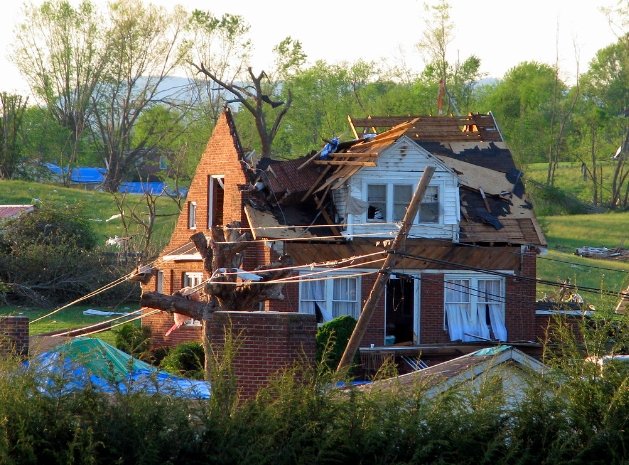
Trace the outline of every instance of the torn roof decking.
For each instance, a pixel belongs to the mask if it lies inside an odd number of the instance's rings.
[[[364,167],[376,165],[379,154],[403,136],[412,137],[413,141],[434,155],[458,175],[461,185],[461,242],[483,242],[546,245],[546,240],[525,197],[521,173],[516,168],[511,154],[502,140],[492,115],[470,115],[466,117],[374,117],[367,119],[349,119],[359,127],[393,127],[372,137],[340,143],[335,151],[322,160],[316,154],[289,161],[268,164],[268,186],[273,194],[283,199],[277,203],[304,205],[303,202],[313,200],[316,207],[311,213],[314,218],[318,211],[323,213],[330,192],[341,187],[345,182]],[[251,225],[266,228],[265,237],[287,238],[304,237],[302,232],[279,232],[281,225],[311,224],[310,222],[294,223],[266,208],[260,214],[254,206],[248,214]],[[327,235],[313,228],[312,237]],[[272,227],[278,231],[271,234]]]
[[[282,161],[274,161],[270,162],[264,171],[263,180],[271,192],[276,196],[287,195],[302,195],[308,191],[312,185],[316,183],[319,177],[320,171],[313,166],[308,166],[303,169],[297,169],[306,161],[308,157],[302,157],[297,159]]]
[[[411,138],[426,141],[433,141],[442,142],[451,140],[455,141],[474,140],[490,142],[501,142],[502,138],[494,119],[492,115],[474,114],[464,116],[373,116],[365,118],[348,118],[353,129],[358,128],[370,129],[374,128],[387,129],[414,119],[414,124],[407,134]]]

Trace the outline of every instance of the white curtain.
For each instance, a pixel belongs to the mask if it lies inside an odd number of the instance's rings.
[[[302,294],[301,298],[302,310],[304,313],[315,314],[316,316],[315,304],[318,305],[323,317],[323,322],[329,321],[333,318],[331,310],[326,308],[325,291],[325,281],[317,281],[314,280],[310,281],[302,281]]]
[[[446,307],[447,322],[449,335],[451,341],[460,340],[464,340],[464,326],[463,317],[467,312],[468,304],[448,304],[447,302]]]
[[[492,331],[495,339],[502,341],[507,341],[507,332],[505,324],[505,316],[503,303],[503,299],[501,291],[501,284],[500,280],[479,280],[479,287],[480,294],[479,301],[483,302],[478,304],[484,314],[488,309],[490,321]]]
[[[449,335],[451,340],[466,340],[465,332],[467,332],[469,324],[468,322],[469,306],[469,295],[467,291],[468,280],[447,280],[445,283],[445,306]]]
[[[478,305],[472,306],[470,279],[463,279],[459,280],[449,280],[445,281],[445,305],[448,322],[448,328],[450,340],[475,341],[485,339],[489,339],[490,335],[485,319],[485,314]]]
[[[486,323],[485,310],[484,305],[481,309],[481,305],[477,305],[476,308],[473,308],[469,317],[464,341],[471,341],[484,340],[490,339],[489,329]]]
[[[358,319],[358,314],[356,296],[356,278],[338,278],[333,281],[333,316],[336,317],[343,315],[348,315]]]

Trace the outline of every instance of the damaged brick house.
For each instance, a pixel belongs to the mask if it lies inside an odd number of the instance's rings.
[[[404,254],[389,275],[386,289],[361,346],[421,345],[494,340],[512,342],[536,340],[535,299],[536,253],[547,244],[525,195],[521,176],[491,114],[460,117],[408,117],[349,119],[356,139],[345,142],[333,140],[317,153],[295,160],[283,161],[263,159],[256,163],[241,147],[231,114],[227,110],[220,118],[201,159],[188,194],[187,202],[153,277],[142,289],[170,294],[186,286],[193,286],[209,278],[190,237],[194,233],[237,220],[250,230],[255,241],[245,252],[244,270],[272,262],[280,254],[288,254],[295,262],[295,275],[301,278],[284,285],[284,300],[265,302],[266,310],[315,314],[320,323],[341,315],[358,316],[385,256],[384,241],[394,237],[414,190],[426,166],[431,165],[436,169],[411,229]],[[163,313],[147,316],[142,323],[151,327],[155,345],[168,345],[201,338],[198,322],[190,321],[167,337],[163,336],[172,324],[172,315]],[[359,135],[355,129],[370,129],[370,134]]]

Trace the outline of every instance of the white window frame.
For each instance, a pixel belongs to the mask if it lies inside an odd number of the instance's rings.
[[[334,311],[335,303],[353,303],[355,308],[350,316],[357,319],[360,314],[361,308],[361,277],[352,275],[349,273],[335,272],[331,269],[329,273],[311,274],[326,270],[313,270],[311,271],[305,271],[301,273],[304,277],[300,279],[299,286],[299,313],[313,314],[316,312],[307,310],[305,303],[317,301],[313,299],[304,299],[305,293],[305,288],[309,280],[320,280],[324,287],[324,297],[322,301],[325,308],[332,317],[324,321],[325,322],[338,316],[344,315],[349,313],[340,313]],[[334,291],[335,285],[339,285],[340,279],[350,279],[355,281],[355,292],[352,298],[334,300]]]
[[[189,201],[188,204],[188,229],[192,229],[192,230],[196,229],[196,213],[197,203],[194,201]]]
[[[164,292],[164,272],[163,270],[159,270],[157,271],[156,280],[156,292],[163,294]]]
[[[410,181],[406,182],[402,180],[394,182],[383,182],[377,179],[368,179],[363,182],[364,201],[368,203],[368,198],[369,186],[385,186],[385,201],[386,205],[385,210],[386,216],[382,219],[369,219],[368,208],[363,215],[362,221],[365,223],[371,223],[375,224],[382,223],[392,223],[402,221],[403,218],[398,219],[394,219],[394,191],[396,186],[410,186],[411,190],[411,199],[414,192],[416,185]],[[423,224],[430,225],[439,225],[443,224],[443,200],[444,186],[440,181],[436,183],[432,183],[427,187],[437,189],[438,211],[438,218],[436,222],[421,222],[420,218],[421,204],[419,208],[418,212],[413,221],[414,226]]]
[[[183,287],[195,287],[199,285],[203,282],[203,272],[184,272],[183,279]],[[184,326],[189,326],[196,327],[201,326],[201,322],[202,321],[190,318],[183,323]]]
[[[225,175],[210,175],[208,181],[208,196],[207,217],[208,219],[207,228],[211,230],[213,226],[214,218],[214,205],[215,201],[214,196],[214,183],[217,183],[222,190],[223,188],[223,196],[225,191],[224,181]]]
[[[449,274],[444,274],[444,285],[443,326],[444,331],[449,331],[447,319],[447,304],[469,304],[468,312],[478,311],[478,305],[485,303],[499,305],[499,311],[501,318],[501,322],[504,327],[504,340],[507,340],[506,323],[506,304],[505,277],[483,273],[453,273]],[[467,284],[459,284],[466,292],[469,301],[451,302],[447,302],[448,287],[451,286],[455,289],[457,284],[452,281],[467,281]],[[482,281],[498,281],[500,288],[498,296],[488,296],[488,300],[483,300],[481,293],[479,283]],[[487,330],[488,338],[492,340],[499,340],[496,335],[491,324],[487,324]],[[482,339],[469,336],[464,341],[478,341]],[[486,319],[485,311],[481,317]],[[490,314],[490,321],[492,319]]]

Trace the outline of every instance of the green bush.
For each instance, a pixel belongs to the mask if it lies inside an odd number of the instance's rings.
[[[108,263],[104,256],[96,250],[96,237],[89,222],[83,217],[78,207],[61,204],[48,204],[7,223],[0,233],[0,276],[2,300],[12,303],[24,303],[43,307],[73,300],[110,283],[131,270]],[[127,281],[107,292],[96,297],[91,301],[99,304],[111,302],[119,303],[130,298],[139,297],[139,285]]]
[[[195,379],[204,379],[204,353],[202,345],[196,342],[186,342],[178,345],[170,350],[160,363],[160,367],[174,374]]]
[[[141,326],[131,323],[126,323],[119,328],[113,330],[115,337],[115,347],[137,358],[147,361],[151,361],[150,346],[151,331],[149,326]]]
[[[336,318],[322,325],[318,330],[316,336],[317,351],[316,355],[318,363],[324,363],[330,370],[335,370],[338,365],[356,324],[356,320],[350,316],[344,315]],[[357,360],[353,363],[357,364]]]

